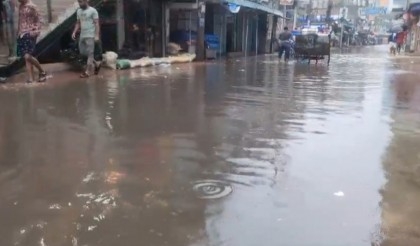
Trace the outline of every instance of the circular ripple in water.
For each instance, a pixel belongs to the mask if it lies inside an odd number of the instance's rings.
[[[197,196],[201,199],[218,199],[224,197],[228,195],[233,191],[232,187],[228,184],[222,181],[214,180],[200,180],[193,183],[193,189]]]

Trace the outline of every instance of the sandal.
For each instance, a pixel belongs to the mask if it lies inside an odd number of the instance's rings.
[[[81,74],[80,77],[81,78],[88,78],[89,76],[89,74],[85,72]]]
[[[47,73],[45,72],[41,72],[39,75],[38,83],[39,81],[41,83],[46,81],[47,79]]]

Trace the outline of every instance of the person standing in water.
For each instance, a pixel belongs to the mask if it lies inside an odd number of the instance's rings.
[[[9,51],[9,59],[14,59],[16,56],[16,42],[15,21],[15,16],[14,16],[16,5],[16,0],[4,0],[3,4],[4,4],[6,15],[6,21],[5,28],[6,38],[5,36],[8,45]]]
[[[72,37],[75,41],[77,33],[80,28],[79,47],[80,54],[87,57],[87,63],[86,70],[79,76],[82,78],[88,78],[93,67],[96,75],[97,73],[98,75],[101,64],[101,61],[95,61],[95,42],[97,47],[99,47],[100,36],[99,15],[96,9],[88,5],[88,0],[78,0],[79,6],[81,7],[77,11],[77,22],[73,32]]]
[[[33,55],[36,45],[37,38],[40,34],[41,25],[41,21],[39,13],[36,5],[31,2],[31,0],[19,0],[20,5],[19,8],[18,39],[17,40],[17,56],[23,58],[25,62],[28,75],[28,83],[34,82],[34,67],[39,71],[39,75],[38,82],[45,82],[47,78],[47,74],[41,66],[39,62]]]
[[[287,62],[288,61],[290,57],[291,41],[293,36],[291,32],[289,31],[288,27],[284,27],[284,31],[280,33],[279,38],[279,58],[281,59],[284,52],[285,54],[284,60]]]

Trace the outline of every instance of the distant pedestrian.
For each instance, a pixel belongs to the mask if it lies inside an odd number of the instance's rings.
[[[19,0],[20,5],[19,8],[18,39],[17,40],[17,56],[25,59],[25,62],[28,75],[28,83],[34,82],[34,67],[39,71],[39,75],[38,82],[45,82],[47,78],[47,75],[45,71],[41,66],[39,62],[33,55],[35,48],[37,39],[40,34],[41,25],[41,21],[39,13],[37,8],[35,4],[33,4],[31,0]]]
[[[87,63],[86,70],[79,76],[82,78],[86,78],[90,76],[90,73],[93,67],[94,69],[94,73],[98,75],[101,65],[101,61],[95,61],[95,53],[102,53],[100,47],[100,36],[99,15],[96,9],[88,5],[88,0],[78,0],[80,8],[77,12],[77,21],[72,37],[75,41],[77,33],[80,28],[79,47],[80,54],[87,57]]]
[[[14,16],[16,5],[16,0],[4,0],[3,4],[5,8],[7,19],[6,17],[5,32],[5,39],[6,39],[9,50],[9,58],[15,57],[16,55],[16,42],[15,21]]]
[[[291,43],[293,36],[291,32],[289,31],[288,27],[284,27],[284,31],[279,35],[279,58],[281,59],[283,55],[283,53],[285,53],[284,60],[287,62],[290,58]]]
[[[7,18],[7,22],[12,23],[14,22],[14,17],[16,2],[16,0],[4,0],[3,5],[5,6],[5,10]]]

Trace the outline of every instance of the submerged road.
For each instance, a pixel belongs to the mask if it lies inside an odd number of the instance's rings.
[[[45,85],[8,84],[0,87],[0,245],[82,246],[321,246],[420,245],[420,101],[419,58],[389,58],[383,48],[367,48],[348,54],[335,54],[330,65],[283,64],[273,55],[201,64],[197,63],[119,72],[106,71],[99,77],[83,81],[73,74],[56,75],[76,79],[63,82],[50,81]]]

